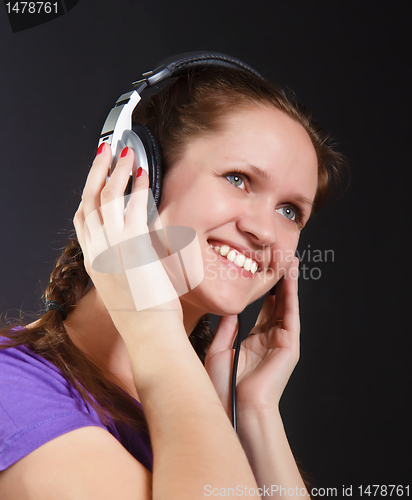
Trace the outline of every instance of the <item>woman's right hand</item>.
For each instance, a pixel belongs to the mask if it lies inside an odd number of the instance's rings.
[[[132,191],[125,212],[124,207],[124,193],[134,161],[133,149],[125,148],[110,178],[106,181],[111,162],[111,148],[104,143],[99,149],[88,176],[82,195],[82,199],[73,221],[84,256],[85,267],[107,309],[120,333],[125,323],[129,325],[148,319],[149,323],[154,319],[170,321],[171,317],[181,322],[183,321],[180,302],[176,296],[170,300],[174,293],[173,286],[155,251],[150,238],[147,223],[147,205],[149,186],[148,174],[143,170],[139,169],[140,176],[135,176]],[[130,261],[136,262],[137,266],[131,270]],[[150,262],[154,265],[139,265],[139,262]]]

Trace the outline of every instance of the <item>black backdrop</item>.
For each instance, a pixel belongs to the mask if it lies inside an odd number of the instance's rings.
[[[302,356],[280,403],[292,448],[318,487],[336,487],[341,498],[343,486],[353,485],[353,498],[359,497],[359,484],[409,484],[411,467],[409,335],[408,252],[410,241],[410,84],[411,4],[407,1],[360,1],[310,2],[306,0],[240,2],[231,0],[202,2],[152,0],[148,2],[127,0],[107,2],[82,0],[69,12],[54,21],[13,34],[4,8],[0,7],[1,225],[1,277],[0,312],[16,318],[20,311],[37,311],[55,259],[65,240],[106,114],[117,98],[144,71],[171,54],[194,50],[215,50],[229,53],[251,64],[267,78],[293,89],[302,103],[312,110],[316,118],[338,141],[354,172],[347,194],[323,207],[303,232],[299,248],[307,279],[300,279],[302,326]]]

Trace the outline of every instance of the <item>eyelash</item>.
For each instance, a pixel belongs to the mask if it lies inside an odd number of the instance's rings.
[[[246,184],[251,182],[250,181],[249,177],[245,172],[239,171],[232,171],[234,172],[229,172],[224,174],[224,177],[235,187],[239,187],[232,183],[228,178],[228,177],[232,176],[236,176],[242,179],[245,185],[245,189],[246,188]]]
[[[301,228],[303,227],[302,220],[302,215],[301,211],[298,207],[288,204],[290,205],[285,205],[280,208],[291,208],[294,212],[296,216],[297,217],[293,220],[294,219],[288,219],[291,220],[294,222]],[[289,218],[287,217],[286,217],[287,219]]]
[[[248,182],[250,185],[250,180],[248,174],[242,171],[238,170],[239,171],[234,171],[226,173],[223,176],[235,187],[240,188],[234,184],[228,178],[231,176],[236,176],[242,179],[245,186],[245,192],[246,190],[246,186]],[[301,228],[303,227],[302,221],[303,217],[302,212],[300,208],[292,204],[288,204],[280,208],[285,208],[290,207],[295,212],[296,216],[296,220],[290,219],[294,222]]]

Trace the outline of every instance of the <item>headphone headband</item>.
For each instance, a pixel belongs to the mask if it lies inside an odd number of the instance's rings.
[[[264,78],[258,72],[248,65],[241,61],[235,58],[225,54],[216,52],[187,52],[171,57],[161,62],[155,70],[143,73],[142,79],[134,84],[138,84],[145,81],[148,88],[168,78],[177,77],[185,73],[187,69],[196,68],[223,67],[236,69],[250,73],[262,79]]]
[[[167,59],[162,62],[152,71],[143,73],[141,79],[133,83],[133,89],[119,97],[115,105],[110,112],[106,120],[101,133],[99,144],[106,142],[112,145],[113,157],[116,157],[116,145],[125,130],[132,128],[131,117],[134,109],[141,99],[141,94],[146,88],[151,87],[167,79],[179,76],[185,73],[188,69],[195,68],[199,68],[222,67],[236,69],[252,74],[260,79],[264,79],[256,70],[239,60],[228,55],[216,52],[188,52]]]
[[[125,146],[131,147],[135,153],[135,158],[132,173],[136,173],[138,166],[142,167],[148,174],[156,205],[160,202],[161,186],[162,173],[159,149],[155,140],[150,131],[141,125],[136,124],[132,128],[132,115],[135,108],[141,99],[141,95],[143,91],[169,78],[174,78],[182,75],[192,68],[200,69],[207,68],[225,68],[236,69],[251,74],[260,79],[264,80],[262,76],[254,69],[241,61],[228,55],[216,52],[188,52],[164,60],[154,70],[142,74],[142,78],[132,84],[132,90],[121,95],[107,117],[100,135],[99,146],[103,143],[110,144],[112,152],[112,162],[109,176],[116,165],[122,150]]]

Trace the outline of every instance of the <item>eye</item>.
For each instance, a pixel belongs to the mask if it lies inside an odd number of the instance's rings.
[[[225,176],[229,181],[231,183],[236,187],[238,187],[243,190],[247,189],[246,188],[243,175],[237,172],[231,172],[233,173],[225,174]]]
[[[294,221],[299,222],[299,215],[295,209],[293,207],[289,206],[285,206],[276,210],[277,212],[281,214],[285,217],[289,219]]]

